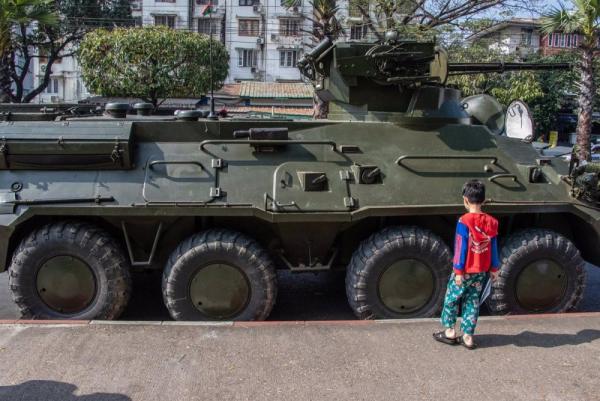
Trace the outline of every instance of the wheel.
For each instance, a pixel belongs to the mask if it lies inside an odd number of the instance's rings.
[[[13,255],[9,270],[9,284],[13,298],[23,317],[38,319],[73,319],[78,320],[101,319],[116,319],[123,311],[129,299],[131,291],[131,282],[128,263],[121,249],[113,238],[105,231],[91,224],[80,222],[59,222],[46,225],[32,232],[23,239]]]
[[[274,306],[277,291],[276,276],[274,266],[269,256],[256,241],[240,233],[224,229],[212,229],[194,235],[181,243],[171,255],[163,274],[163,298],[172,318],[176,320],[265,320]]]
[[[518,314],[527,313],[551,313],[564,312],[576,308],[582,298],[585,286],[585,277],[584,262],[577,248],[565,237],[553,231],[542,229],[531,229],[510,235],[500,253],[501,263],[501,269],[498,281],[493,285],[493,292],[488,301],[488,305],[493,313],[499,314],[512,313]]]
[[[431,317],[438,314],[442,307],[447,281],[451,271],[451,258],[449,249],[441,239],[430,231],[416,227],[390,227],[376,233],[363,242],[353,255],[346,276],[346,288],[349,304],[359,319]]]

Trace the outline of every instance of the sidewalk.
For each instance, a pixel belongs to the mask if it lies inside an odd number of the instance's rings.
[[[283,400],[462,400],[597,400],[600,369],[600,313],[530,317],[482,318],[478,337],[479,349],[473,351],[434,342],[430,334],[439,327],[436,320],[370,322],[366,321],[336,322],[279,322],[201,325],[172,322],[134,322],[59,324],[0,324],[0,400],[88,401]],[[463,384],[467,375],[478,377],[467,385]]]

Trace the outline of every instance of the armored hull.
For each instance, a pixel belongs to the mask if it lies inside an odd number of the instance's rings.
[[[358,318],[401,318],[434,316],[439,312],[451,268],[451,249],[456,220],[464,211],[460,190],[466,179],[480,179],[487,185],[486,210],[499,218],[502,268],[488,303],[495,313],[563,312],[577,307],[585,286],[584,259],[599,265],[600,171],[541,157],[528,142],[503,136],[503,109],[489,96],[462,99],[459,91],[444,85],[452,73],[562,68],[566,65],[450,65],[443,50],[433,44],[391,40],[383,44],[334,44],[326,40],[299,62],[300,71],[313,82],[318,97],[330,103],[330,120],[307,121],[204,119],[198,111],[181,112],[174,117],[127,116],[128,105],[111,105],[106,111],[116,118],[59,113],[41,122],[11,113],[0,126],[0,268],[9,270],[11,291],[23,315],[39,318],[82,319],[114,319],[125,309],[131,289],[131,269],[155,269],[163,272],[163,299],[174,320],[258,320],[267,318],[277,295],[276,268],[300,273],[345,268],[348,300]]]
[[[74,242],[45,261],[47,251],[33,269],[39,277],[29,284],[30,295],[43,301],[32,314],[39,317],[91,317],[100,288],[97,272],[86,258],[104,258],[108,255],[79,257],[67,268],[64,259],[85,236],[79,224],[101,231],[120,255],[122,290],[129,292],[128,273],[131,268],[165,270],[165,298],[169,305],[168,274],[193,250],[225,241],[223,247],[236,245],[230,236],[241,235],[255,247],[269,276],[255,280],[234,261],[223,262],[226,252],[221,248],[191,264],[187,287],[199,273],[197,296],[182,290],[190,298],[203,298],[208,310],[201,306],[180,314],[177,304],[170,307],[173,317],[187,319],[262,318],[268,315],[273,299],[245,314],[254,295],[273,298],[276,286],[272,269],[285,268],[300,272],[356,268],[357,259],[370,256],[364,245],[386,240],[403,242],[370,285],[377,286],[368,308],[351,298],[359,317],[398,317],[429,316],[437,313],[450,266],[450,249],[456,219],[464,210],[459,190],[466,179],[477,178],[486,183],[488,198],[486,210],[500,218],[501,237],[507,240],[533,227],[560,235],[589,262],[600,263],[597,241],[600,227],[598,210],[569,196],[570,186],[560,178],[568,174],[568,166],[558,159],[544,160],[528,143],[492,134],[486,126],[430,120],[424,125],[407,118],[400,122],[286,121],[193,121],[94,118],[52,122],[6,122],[0,124],[3,143],[1,179],[2,195],[0,243],[2,269],[17,264],[17,273],[28,268],[19,263],[27,252],[25,244],[56,236],[56,244]],[[551,272],[566,276],[571,269],[578,273],[568,280],[546,278],[552,299],[542,296],[515,305],[529,311],[545,311],[574,306],[573,294],[566,293],[569,280],[581,280],[580,266],[560,266]],[[264,134],[241,138],[233,133],[250,128]],[[349,294],[361,299],[360,283],[350,282]],[[124,307],[124,298],[113,314],[99,316],[112,319]],[[544,266],[533,267],[540,279],[544,278]],[[63,288],[70,279],[80,291]],[[205,260],[212,267],[201,274]],[[226,298],[213,289],[223,287]],[[497,305],[499,311],[509,310],[510,306]],[[21,309],[28,313],[32,306],[23,304]],[[230,278],[235,284],[221,282]]]

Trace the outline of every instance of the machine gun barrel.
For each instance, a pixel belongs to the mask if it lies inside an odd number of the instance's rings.
[[[571,63],[554,63],[550,64],[532,63],[510,63],[498,62],[496,63],[452,63],[448,64],[448,70],[450,75],[463,75],[493,72],[501,73],[509,71],[536,70],[565,70],[573,68]]]

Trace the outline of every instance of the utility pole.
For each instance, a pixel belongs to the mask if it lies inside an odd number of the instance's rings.
[[[212,15],[213,11],[212,7],[212,3],[209,3],[207,7],[208,7],[209,17],[210,40],[209,45],[210,81],[210,91],[211,95],[210,102],[210,111],[208,117],[210,119],[216,120],[218,117],[215,111],[214,87],[213,76],[213,58],[212,60],[213,52],[213,32]]]

